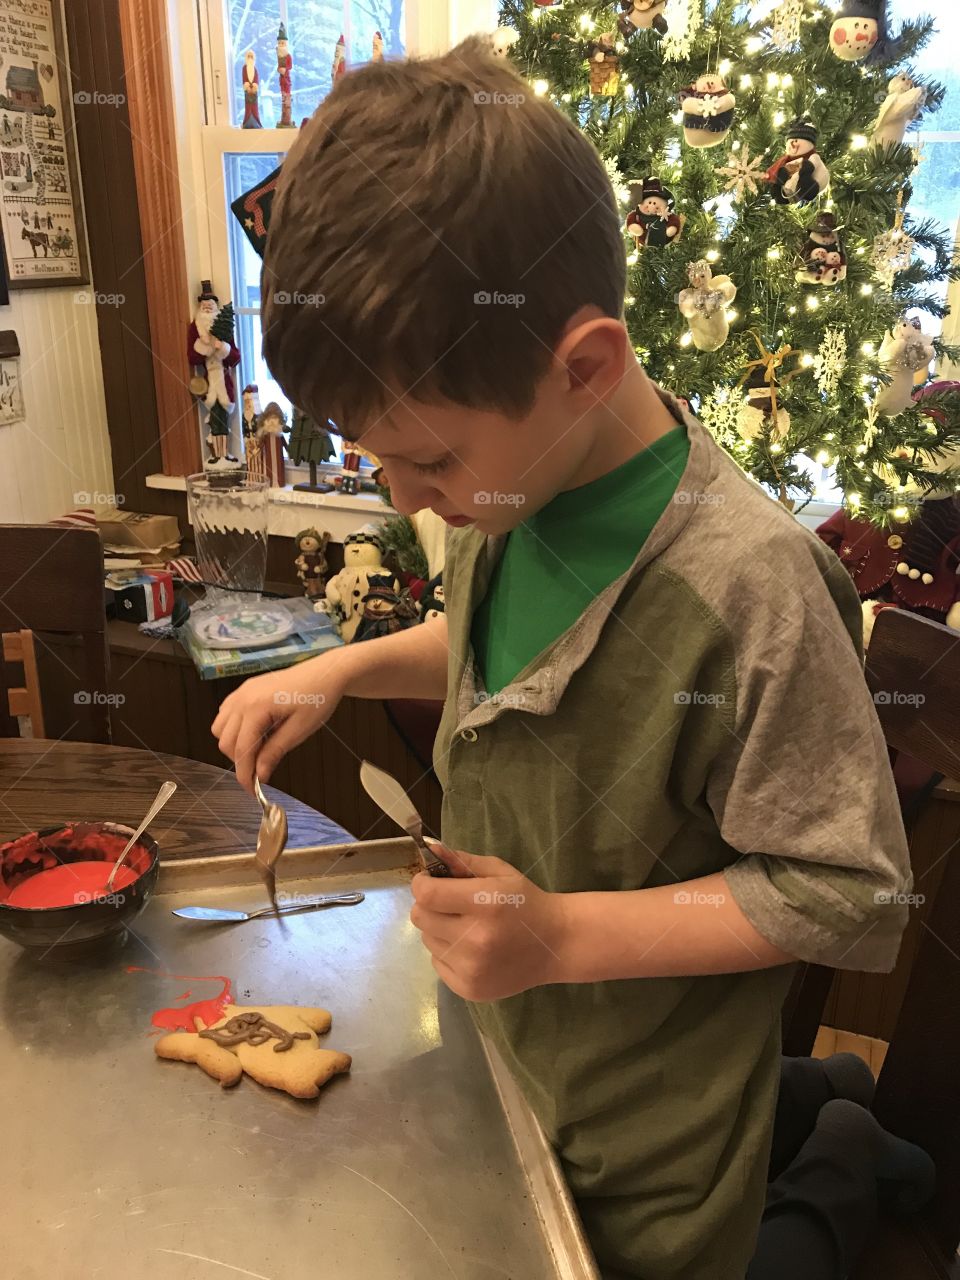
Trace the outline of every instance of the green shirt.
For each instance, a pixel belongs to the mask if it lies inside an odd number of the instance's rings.
[[[595,597],[629,567],[675,493],[691,447],[685,426],[679,425],[617,468],[592,482],[561,493],[510,534],[490,586],[473,619],[472,641],[488,694],[498,693],[575,622]]]

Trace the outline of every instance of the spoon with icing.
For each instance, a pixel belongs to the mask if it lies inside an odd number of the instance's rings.
[[[148,825],[164,806],[177,789],[177,783],[168,780],[162,784],[153,803],[139,826],[133,834],[114,865],[107,880],[105,891],[106,895],[112,892],[114,881],[118,871],[126,857]]]

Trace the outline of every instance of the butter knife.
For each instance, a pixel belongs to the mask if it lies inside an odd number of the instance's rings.
[[[422,868],[428,874],[435,877],[447,877],[451,875],[450,867],[436,857],[423,838],[423,820],[407,794],[399,782],[385,771],[365,760],[361,762],[360,779],[365,791],[378,807],[410,836],[417,845]]]
[[[312,899],[297,901],[287,904],[250,911],[235,910],[202,906],[186,906],[172,909],[172,914],[185,919],[204,922],[244,922],[272,915],[289,915],[307,912],[330,906],[358,904],[364,900],[364,894],[358,891],[335,894],[322,895]]]

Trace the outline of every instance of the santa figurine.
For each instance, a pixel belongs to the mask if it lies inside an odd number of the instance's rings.
[[[715,73],[709,73],[700,77],[679,95],[682,109],[685,140],[689,146],[696,148],[708,148],[722,144],[727,138],[734,121],[736,98],[727,88],[722,77]]]
[[[207,441],[210,451],[207,466],[236,465],[239,460],[229,452],[230,418],[235,402],[234,370],[242,355],[232,339],[232,309],[227,303],[222,316],[218,297],[214,294],[210,280],[203,280],[195,316],[188,328],[187,347],[187,361],[194,373],[190,380],[190,390],[199,397],[207,412]],[[218,327],[225,336],[218,335]]]
[[[889,82],[887,95],[872,130],[871,145],[877,148],[892,147],[903,143],[906,131],[919,115],[926,101],[926,90],[919,86],[907,73],[900,73]]]
[[[647,177],[640,186],[639,202],[626,219],[626,230],[633,236],[637,247],[663,247],[676,243],[680,238],[685,221],[683,215],[676,214],[674,196],[657,178]]]
[[[373,37],[372,47],[371,62],[384,62],[384,45],[382,33],[378,30],[376,30]]]
[[[272,487],[282,487],[286,484],[284,454],[284,433],[289,429],[285,414],[277,402],[270,401],[261,415],[259,426],[259,443],[263,458],[263,467],[264,477]]]
[[[258,129],[263,127],[259,113],[259,100],[260,80],[259,73],[256,67],[254,50],[246,51],[244,65],[242,73],[242,84],[244,96],[244,115],[241,127],[245,129]]]
[[[293,61],[289,46],[285,25],[281,22],[278,33],[276,46],[277,60],[277,71],[281,96],[281,117],[277,127],[282,128],[296,128],[292,120],[292,79],[291,74]]]
[[[859,62],[869,58],[873,60],[883,51],[887,41],[887,24],[884,0],[843,0],[841,11],[830,28],[830,50],[842,61]]]
[[[621,15],[618,19],[618,26],[621,34],[627,37],[642,29],[654,29],[660,36],[668,32],[668,24],[664,15],[668,0],[620,0]]]
[[[331,87],[335,87],[339,79],[346,73],[346,68],[345,39],[342,32],[335,47],[333,62],[331,68]]]
[[[261,414],[259,399],[259,392],[257,384],[251,383],[245,386],[242,393],[241,430],[247,466],[252,478],[259,478],[263,476],[263,465],[259,439],[259,421]]]
[[[770,168],[765,179],[773,185],[773,199],[782,205],[811,203],[830,186],[830,174],[817,151],[818,131],[815,125],[808,120],[796,120],[787,134],[787,152]]]
[[[796,274],[797,283],[821,286],[835,286],[847,278],[847,259],[836,228],[836,219],[832,214],[824,212],[819,214],[816,223],[808,230],[808,238],[801,251],[802,265]]]

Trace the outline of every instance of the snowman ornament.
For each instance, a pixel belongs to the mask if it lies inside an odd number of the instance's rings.
[[[797,283],[828,287],[836,286],[847,278],[847,259],[836,226],[836,218],[830,213],[824,212],[819,215],[815,224],[808,230],[808,238],[801,251],[802,265],[796,274]]]
[[[708,72],[679,94],[682,108],[684,135],[688,145],[695,148],[707,148],[723,144],[733,126],[736,100],[719,74]]]
[[[494,56],[500,58],[506,58],[510,50],[519,38],[519,34],[513,27],[501,26],[491,35],[491,43]]]
[[[779,205],[807,204],[817,199],[830,185],[830,174],[818,151],[818,130],[810,120],[796,120],[788,131],[786,152],[770,169],[766,175],[766,180],[773,185],[773,198]]]
[[[618,27],[621,34],[627,38],[640,29],[654,29],[660,36],[668,32],[668,24],[664,15],[668,0],[620,0],[621,13],[618,19]]]
[[[837,58],[848,62],[860,62],[873,57],[881,51],[887,35],[886,24],[885,0],[844,0],[841,11],[831,26],[830,35],[830,49]]]

